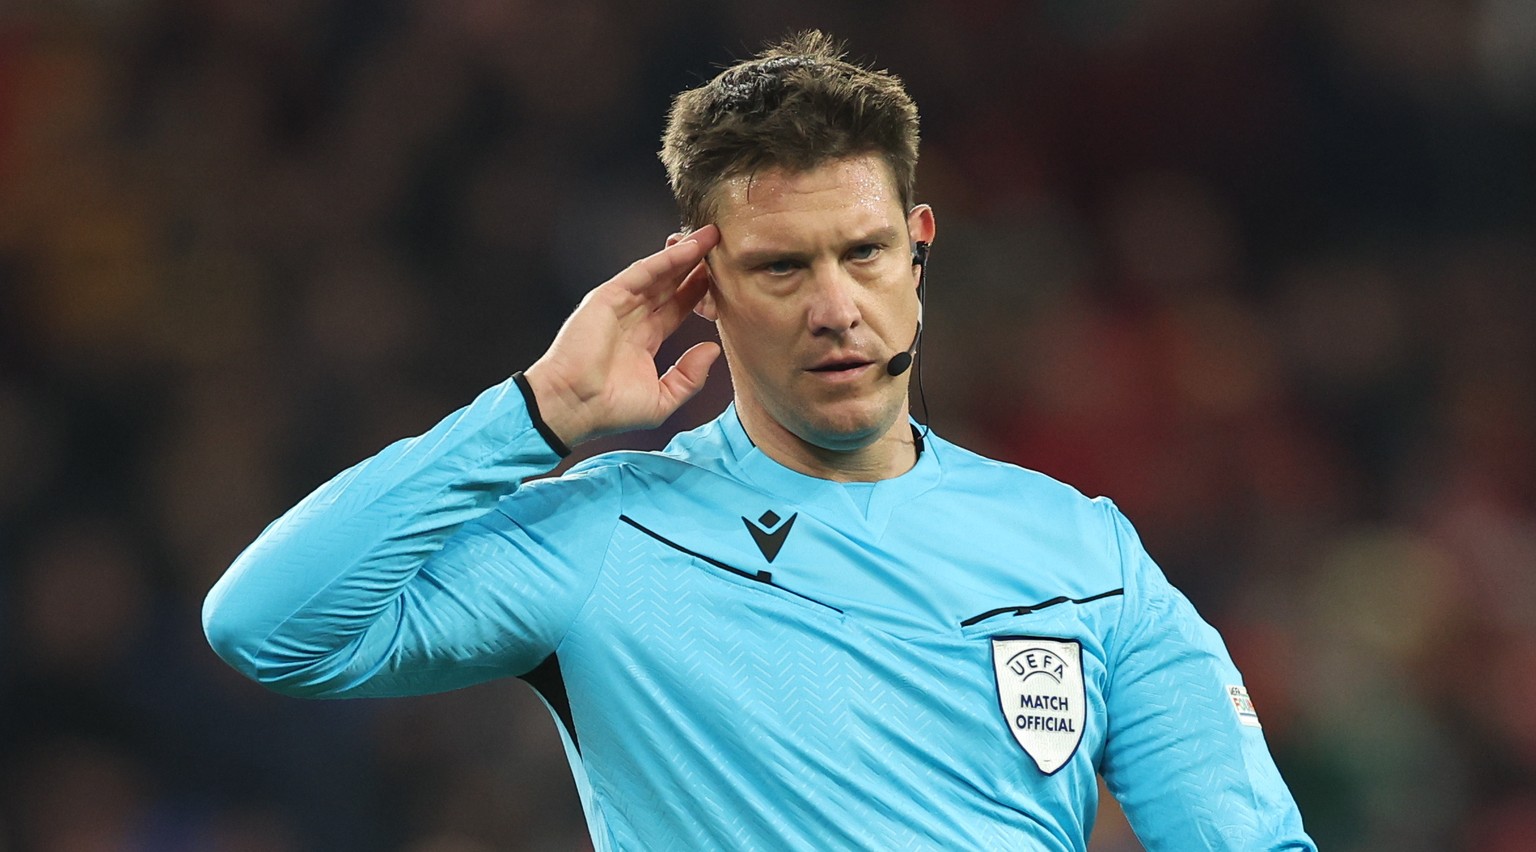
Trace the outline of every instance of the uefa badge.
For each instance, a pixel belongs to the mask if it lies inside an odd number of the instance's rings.
[[[1081,741],[1086,715],[1086,699],[1080,645],[1076,640],[1029,637],[1004,636],[992,638],[993,659],[1000,706],[1008,727],[1014,738],[1042,772],[1048,775],[1055,773],[1071,759]]]

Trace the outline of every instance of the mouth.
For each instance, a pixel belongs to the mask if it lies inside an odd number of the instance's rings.
[[[847,378],[858,375],[875,362],[869,360],[856,358],[840,358],[827,361],[807,369],[808,372],[830,379]]]
[[[814,373],[835,373],[841,370],[856,370],[860,367],[867,367],[875,362],[860,358],[836,358],[808,368]]]

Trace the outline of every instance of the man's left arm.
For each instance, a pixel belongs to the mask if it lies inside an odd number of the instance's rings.
[[[1121,618],[1113,642],[1107,697],[1108,732],[1101,772],[1110,791],[1121,804],[1133,829],[1150,852],[1201,850],[1316,850],[1303,828],[1300,814],[1272,759],[1240,676],[1217,632],[1200,618],[1188,600],[1171,586],[1144,549],[1128,521],[1105,500],[1120,551],[1126,590]]]

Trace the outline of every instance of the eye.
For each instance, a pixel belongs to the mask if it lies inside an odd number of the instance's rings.
[[[768,262],[759,267],[762,271],[772,276],[782,277],[791,274],[799,267],[795,261],[782,259]]]
[[[877,243],[867,243],[855,247],[849,251],[848,256],[851,260],[860,261],[870,260],[877,256],[883,247]]]

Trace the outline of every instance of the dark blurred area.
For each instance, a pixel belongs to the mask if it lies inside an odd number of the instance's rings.
[[[677,222],[655,152],[669,97],[791,29],[816,25],[850,41],[852,55],[902,75],[925,114],[919,196],[938,210],[922,376],[932,424],[949,438],[1116,498],[1172,579],[1223,632],[1258,704],[1270,747],[1324,850],[1536,850],[1536,105],[1536,5],[1526,0],[990,0],[864,4],[474,0],[6,0],[0,7],[0,851],[579,850],[588,843],[559,742],[542,704],[515,681],[422,699],[308,703],[269,695],[222,666],[202,641],[198,612],[206,589],[263,526],[332,473],[429,424],[538,356],[581,293],[660,244]],[[709,419],[730,396],[723,370],[667,430]],[[1096,852],[1139,849],[1110,803],[1093,838]],[[605,443],[657,447],[664,431]]]

